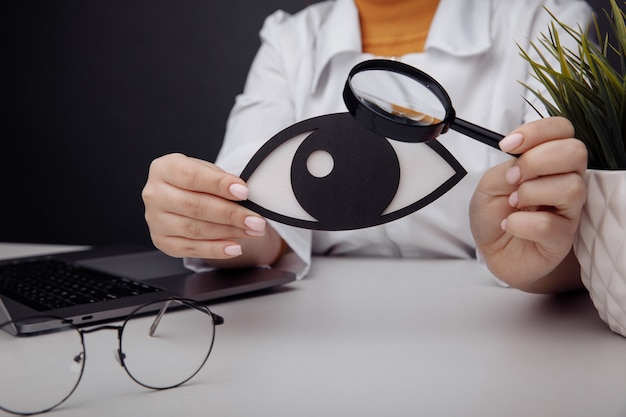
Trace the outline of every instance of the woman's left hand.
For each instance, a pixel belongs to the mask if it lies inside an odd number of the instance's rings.
[[[485,258],[488,267],[496,276],[513,287],[530,292],[557,292],[581,288],[578,262],[573,254],[572,247],[579,223],[582,208],[586,198],[586,190],[583,177],[587,167],[587,151],[585,145],[574,137],[574,128],[567,119],[560,117],[550,117],[526,124],[512,132],[500,142],[501,150],[520,156],[492,168],[485,173],[474,193],[470,206],[470,217],[471,229],[478,248]]]

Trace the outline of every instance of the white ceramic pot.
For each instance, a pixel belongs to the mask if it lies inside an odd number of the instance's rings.
[[[585,176],[588,193],[587,201],[583,209],[579,230],[574,245],[576,255],[581,265],[581,274],[583,282],[600,316],[614,332],[626,337],[626,171],[588,170]]]

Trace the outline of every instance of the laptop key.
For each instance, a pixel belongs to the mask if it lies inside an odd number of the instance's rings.
[[[43,311],[52,308],[59,308],[133,296],[153,292],[162,291],[162,289],[145,283],[114,276],[101,272],[78,267],[53,259],[46,259],[34,261],[19,262],[0,265],[0,293],[13,298],[39,311]]]

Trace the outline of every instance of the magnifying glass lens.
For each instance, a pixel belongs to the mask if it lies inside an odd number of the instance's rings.
[[[350,79],[350,86],[355,97],[372,111],[382,116],[404,124],[423,126],[428,126],[442,122],[446,115],[446,108],[439,98],[427,86],[404,74],[385,70],[374,69],[357,73]]]

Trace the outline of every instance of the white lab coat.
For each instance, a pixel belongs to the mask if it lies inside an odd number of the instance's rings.
[[[346,111],[341,93],[349,71],[355,64],[374,56],[362,53],[357,9],[352,0],[337,0],[313,4],[293,16],[279,10],[267,18],[261,32],[262,44],[251,68],[243,93],[238,96],[228,122],[225,141],[215,163],[228,171],[239,174],[252,156],[265,141],[290,124],[318,115]],[[519,81],[530,82],[528,66],[520,56],[517,44],[530,52],[529,40],[536,40],[540,32],[547,32],[550,17],[543,6],[571,25],[588,23],[590,9],[584,1],[568,0],[441,0],[428,35],[424,52],[394,58],[419,68],[439,81],[451,97],[457,116],[503,134],[538,116],[523,98],[537,102]],[[406,217],[383,225],[360,230],[329,232],[304,230],[271,222],[293,250],[277,266],[296,271],[301,278],[308,270],[312,254],[436,258],[476,258],[476,248],[469,228],[468,207],[471,196],[481,176],[488,168],[505,160],[510,156],[450,130],[438,140],[455,156],[468,172],[467,176],[448,193],[430,205]]]

